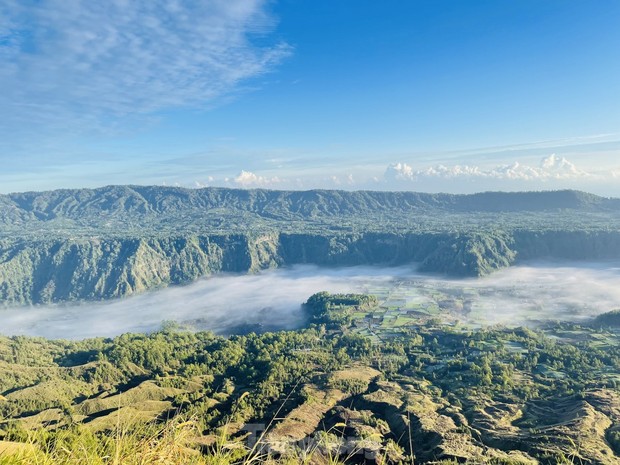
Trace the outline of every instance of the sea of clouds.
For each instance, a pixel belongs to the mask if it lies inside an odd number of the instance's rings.
[[[113,336],[126,332],[150,332],[158,330],[164,321],[175,321],[200,330],[211,330],[220,334],[230,334],[240,331],[290,329],[301,327],[307,322],[301,306],[311,294],[321,291],[338,292],[360,292],[367,288],[406,285],[441,289],[459,293],[474,290],[477,296],[473,311],[463,317],[465,322],[478,326],[498,324],[511,325],[536,324],[549,319],[581,321],[595,315],[620,307],[620,265],[616,263],[569,264],[565,263],[535,263],[502,270],[484,278],[458,280],[417,273],[413,267],[384,268],[378,267],[323,268],[312,266],[300,266],[266,271],[251,275],[224,275],[202,279],[189,285],[172,287],[132,297],[104,302],[20,307],[0,310],[0,333],[7,335],[25,335],[72,339]]]

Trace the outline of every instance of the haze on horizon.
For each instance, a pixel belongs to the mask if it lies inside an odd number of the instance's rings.
[[[563,0],[504,2],[445,0],[414,0],[409,2],[265,0],[205,0],[201,2],[157,0],[90,2],[86,0],[4,0],[0,2],[0,180],[3,192],[125,184],[250,187],[281,189],[335,188],[466,193],[491,190],[579,189],[607,196],[620,196],[620,30],[620,3],[614,0]]]

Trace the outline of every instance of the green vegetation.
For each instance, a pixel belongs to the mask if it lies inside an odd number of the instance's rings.
[[[481,329],[463,326],[458,316],[476,311],[475,290],[418,286],[410,291],[405,284],[388,289],[368,289],[369,295],[314,294],[304,306],[310,324],[303,330],[224,338],[207,332],[190,333],[170,323],[154,334],[127,334],[111,339],[56,341],[18,336],[0,339],[0,464],[243,464],[262,463],[295,464],[380,463],[560,464],[617,464],[620,459],[620,327],[616,311],[583,325],[556,322],[534,330],[496,327]],[[251,272],[270,267],[306,263],[333,266],[418,263],[423,270],[458,276],[479,276],[528,258],[599,259],[620,258],[620,201],[572,191],[537,193],[488,193],[465,196],[406,193],[318,191],[293,192],[115,186],[92,190],[68,190],[0,196],[0,302],[7,305],[118,297],[221,272]]]
[[[615,310],[602,314],[595,318],[592,324],[595,326],[604,327],[620,327],[620,310]]]
[[[620,257],[620,201],[574,191],[457,195],[402,192],[283,191],[113,186],[103,188],[0,195],[0,303],[8,305],[103,299],[125,296],[222,272],[252,272],[266,268],[307,263],[330,266],[419,264],[421,270],[456,276],[480,276],[513,264],[516,260],[536,258],[605,259]]]
[[[305,305],[311,324],[304,330],[222,338],[206,332],[183,332],[171,324],[151,335],[127,334],[111,339],[94,339],[71,342],[22,337],[0,338],[0,463],[83,463],[87,464],[188,463],[206,464],[263,463],[360,463],[365,455],[379,463],[418,463],[554,464],[559,463],[618,464],[620,421],[620,348],[617,329],[556,322],[538,330],[498,328],[475,329],[442,325],[424,312],[382,332],[378,319],[393,311],[374,296],[318,293],[309,298]],[[359,334],[367,318],[375,319],[380,338]],[[243,424],[265,425],[266,433],[248,439]]]

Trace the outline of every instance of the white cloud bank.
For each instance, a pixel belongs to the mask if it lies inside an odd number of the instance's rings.
[[[601,167],[593,168],[594,165],[579,166],[563,156],[554,153],[544,157],[537,163],[530,159],[495,165],[481,164],[441,164],[417,167],[415,165],[401,162],[390,164],[376,183],[374,188],[384,190],[409,190],[427,192],[468,193],[487,191],[516,191],[573,189],[582,190],[605,196],[620,197],[620,184],[617,176],[618,170],[613,168],[605,169]],[[364,188],[373,188],[370,183]],[[581,162],[586,163],[582,156]]]
[[[441,164],[416,169],[407,163],[401,162],[389,164],[382,174],[380,166],[367,167],[354,173],[349,172],[355,167],[346,165],[338,169],[326,168],[324,175],[318,174],[315,169],[305,173],[303,169],[275,171],[271,169],[265,172],[242,170],[235,176],[209,176],[207,182],[180,183],[188,187],[203,187],[212,186],[293,190],[320,189],[369,190],[408,190],[426,192],[470,193],[488,190],[534,190],[579,189],[603,195],[620,196],[620,171],[609,170],[605,172],[584,170],[562,156],[552,154],[543,158],[535,165],[516,161],[510,164],[485,167],[474,165],[449,165]]]
[[[394,268],[374,267],[322,268],[311,266],[296,266],[291,268],[265,271],[255,275],[235,276],[219,276],[201,280],[186,286],[177,286],[128,298],[98,303],[84,303],[80,305],[56,305],[0,309],[2,321],[1,333],[5,335],[24,335],[74,339],[102,336],[112,336],[127,332],[147,332],[157,330],[165,319],[189,324],[197,329],[206,329],[225,334],[240,329],[256,329],[253,325],[262,325],[262,329],[291,329],[305,324],[301,304],[312,294],[319,291],[342,292],[370,292],[374,289],[397,288],[399,294],[406,293],[408,301],[434,302],[437,290],[471,298],[473,289],[478,296],[474,300],[471,312],[460,317],[473,325],[536,325],[546,319],[580,321],[620,306],[620,270],[617,263],[587,263],[575,264],[558,262],[549,264],[532,264],[509,268],[480,279],[439,279],[431,275],[418,274],[412,266]]]
[[[449,166],[439,165],[419,170],[415,170],[405,163],[397,163],[389,165],[385,172],[384,177],[386,181],[405,182],[413,182],[430,178],[451,179],[465,178],[470,179],[497,179],[529,181],[538,180],[559,180],[585,178],[593,178],[597,176],[578,168],[564,157],[560,157],[555,154],[551,155],[543,159],[538,167],[534,167],[514,162],[513,164],[493,167],[489,169],[484,169],[477,166],[459,165]]]

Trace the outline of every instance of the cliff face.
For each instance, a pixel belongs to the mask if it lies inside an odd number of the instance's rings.
[[[572,260],[604,260],[620,258],[620,231],[615,230],[601,231],[532,231],[527,230],[513,232],[514,246],[520,260],[526,260],[552,258]]]
[[[329,266],[380,265],[388,266],[418,263],[422,271],[458,276],[480,276],[510,265],[519,259],[545,258],[568,259],[605,259],[620,258],[620,232],[548,232],[544,233],[520,231],[516,233],[484,233],[460,234],[452,233],[400,234],[378,233],[335,235],[297,234],[229,235],[191,235],[171,238],[54,240],[36,242],[4,239],[0,244],[0,301],[6,305],[104,299],[125,296],[168,285],[187,283],[199,278],[222,272],[246,273],[273,267],[300,264],[312,264]]]
[[[511,249],[512,239],[509,235],[502,233],[489,233],[485,234],[477,233],[469,235],[459,235],[441,240],[434,249],[424,260],[421,267],[422,271],[439,272],[449,275],[463,277],[470,276],[481,276],[501,268],[509,266],[513,263],[516,257],[516,252]]]
[[[3,241],[0,268],[0,300],[6,304],[44,303],[85,299],[94,300],[124,296],[163,286],[190,282],[198,278],[221,272],[251,272],[272,267],[299,264],[313,264],[331,266],[372,265],[397,265],[426,260],[430,255],[426,268],[431,271],[453,271],[445,262],[454,258],[447,254],[439,257],[435,252],[453,241],[449,235],[358,234],[354,235],[264,234],[259,236],[241,235],[193,235],[171,238],[163,238],[54,241]],[[459,264],[461,274],[478,273],[477,265],[468,271]],[[460,241],[457,246],[469,246],[468,241]]]
[[[269,261],[272,257],[266,256],[262,247],[250,247],[247,237],[242,235],[224,236],[197,236],[149,239],[126,239],[57,241],[3,241],[0,268],[0,300],[8,304],[42,303],[85,299],[94,300],[124,296],[163,286],[189,282],[202,276],[220,272],[245,272],[272,265]]]

